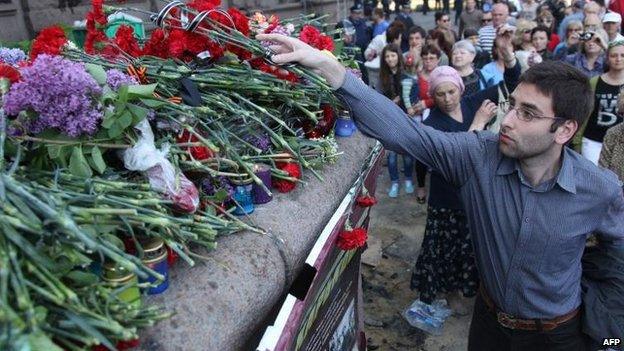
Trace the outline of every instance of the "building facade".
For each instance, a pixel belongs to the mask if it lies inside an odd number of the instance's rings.
[[[34,38],[41,29],[51,25],[62,24],[73,27],[74,22],[84,19],[91,6],[91,0],[0,0],[0,41],[20,41]],[[335,22],[347,15],[347,10],[351,5],[351,1],[339,0],[296,1],[292,0],[221,0],[224,7],[234,6],[243,7],[248,10],[262,10],[272,14],[277,14],[283,19],[303,13],[315,13],[330,14],[329,21]],[[115,0],[109,0],[104,2],[119,6],[130,7],[153,12],[157,12],[166,2],[160,0],[126,0],[120,4]],[[131,14],[142,18],[146,24],[146,28],[154,28],[149,23],[148,16],[135,13]]]

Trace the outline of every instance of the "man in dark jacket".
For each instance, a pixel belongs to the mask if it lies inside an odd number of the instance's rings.
[[[344,33],[343,37],[344,43],[344,50],[355,49],[354,55],[362,73],[364,82],[368,82],[367,71],[363,65],[364,59],[363,54],[372,39],[372,31],[363,17],[363,6],[360,2],[350,8],[350,14],[348,17],[337,23],[336,28],[344,28]]]
[[[371,28],[367,24],[363,16],[363,6],[361,3],[358,3],[350,8],[350,15],[343,20],[337,23],[336,28],[344,28],[347,30],[351,28],[355,30],[354,37],[354,43],[361,51],[363,53],[372,39],[372,35]]]

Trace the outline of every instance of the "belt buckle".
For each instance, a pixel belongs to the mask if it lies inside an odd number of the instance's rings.
[[[514,318],[508,314],[500,311],[499,310],[496,314],[498,323],[504,327],[508,328],[509,329],[515,329],[515,318]]]

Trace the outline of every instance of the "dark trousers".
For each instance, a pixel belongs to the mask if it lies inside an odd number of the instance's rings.
[[[584,351],[588,350],[586,337],[581,330],[581,318],[580,314],[559,326],[553,330],[540,332],[536,331],[512,330],[504,327],[499,324],[493,312],[488,309],[482,298],[478,293],[476,300],[469,333],[468,351]]]
[[[415,160],[415,167],[418,187],[425,187],[426,177],[428,170],[427,166],[417,160]]]
[[[457,25],[459,21],[460,17],[462,13],[463,7],[463,0],[455,0],[454,4],[455,14],[454,24]],[[459,33],[460,35],[463,33]]]

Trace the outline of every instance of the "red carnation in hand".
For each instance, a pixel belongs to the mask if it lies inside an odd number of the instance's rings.
[[[297,163],[291,163],[277,162],[276,165],[280,170],[287,172],[289,177],[300,179],[302,175],[300,167]],[[297,183],[296,182],[284,179],[273,177],[272,184],[278,191],[283,193],[287,193],[295,189]]]
[[[331,52],[334,50],[334,42],[332,38],[328,36],[322,35],[318,38],[316,45],[316,47],[320,50],[327,50]]]
[[[0,79],[4,78],[8,79],[11,84],[15,83],[19,81],[21,76],[20,75],[19,71],[15,68],[9,65],[5,64],[1,63],[3,64],[0,64]]]
[[[372,196],[368,195],[364,196],[361,196],[357,197],[356,201],[357,205],[361,206],[362,207],[370,207],[376,204],[377,202],[376,198]]]
[[[320,50],[334,51],[334,45],[333,40],[329,37],[321,34],[319,30],[314,27],[310,25],[305,25],[300,32],[299,39],[307,44]]]
[[[364,246],[367,240],[367,230],[363,228],[356,228],[352,230],[344,230],[340,233],[338,237],[337,246],[342,250],[352,250]]]
[[[51,26],[53,27],[48,27],[42,30],[33,42],[30,54],[31,59],[34,60],[37,56],[41,54],[60,55],[62,47],[67,43],[67,39],[62,28],[58,26]]]

